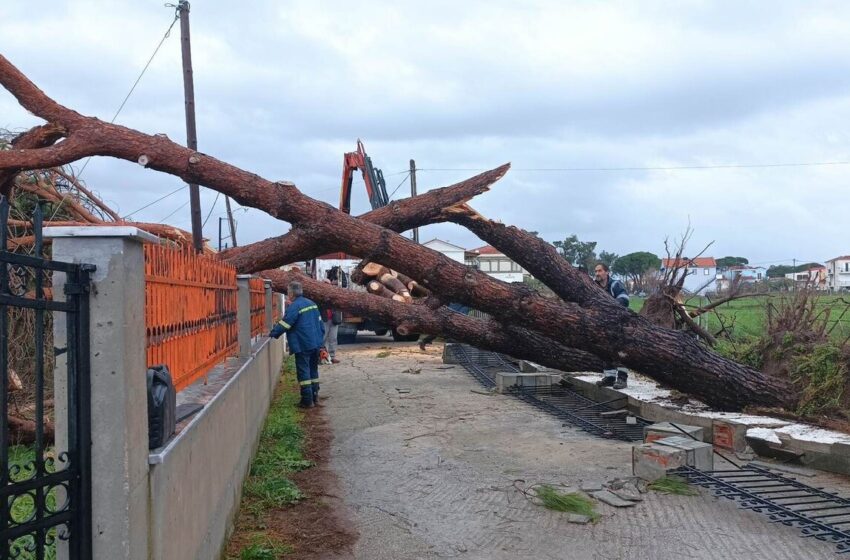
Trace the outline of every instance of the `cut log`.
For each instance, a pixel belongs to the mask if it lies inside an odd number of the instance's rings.
[[[407,287],[413,297],[427,297],[431,295],[431,292],[425,288],[419,285],[416,281],[401,273],[397,273],[397,278]]]
[[[369,262],[362,266],[361,269],[363,274],[370,277],[379,277],[389,272],[387,268],[377,263]]]
[[[395,293],[398,294],[408,301],[412,300],[410,293],[406,286],[388,271],[379,278],[381,283]]]

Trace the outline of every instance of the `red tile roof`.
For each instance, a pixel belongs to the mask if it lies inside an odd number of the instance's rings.
[[[688,267],[711,268],[716,267],[716,260],[712,257],[699,257],[694,259],[690,259],[683,257],[679,260],[678,266],[683,266],[686,262]],[[662,266],[665,268],[669,268],[677,265],[676,259],[665,259],[662,260]]]
[[[471,251],[480,255],[500,255],[504,253],[495,248],[489,245],[485,245],[485,246],[474,249]]]
[[[850,255],[844,255],[846,256],[841,256],[831,259],[825,262],[831,262],[839,260],[850,260]]]

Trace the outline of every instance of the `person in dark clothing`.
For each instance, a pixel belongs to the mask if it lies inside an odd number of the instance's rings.
[[[337,364],[341,362],[336,358],[339,324],[342,324],[342,312],[334,309],[328,305],[320,305],[319,309],[323,321],[325,332],[322,347],[327,353],[327,361],[324,363]],[[327,271],[324,282],[340,286],[340,278],[338,272],[340,267],[336,266]]]
[[[600,286],[619,303],[625,307],[629,307],[629,297],[627,292],[621,281],[611,278],[608,265],[600,262],[595,267],[595,281]],[[615,363],[608,361],[603,361],[603,379],[597,382],[597,386],[603,387],[610,386],[616,389],[623,389],[627,387],[628,371],[625,367],[618,367]]]
[[[460,303],[449,303],[448,308],[452,311],[464,315],[468,315],[472,308]],[[419,341],[419,346],[422,351],[426,351],[426,346],[432,343],[437,337],[437,335],[424,335]]]
[[[324,335],[324,325],[317,305],[311,300],[303,296],[303,288],[299,282],[292,282],[288,285],[287,294],[288,302],[283,317],[272,329],[268,336],[277,339],[285,332],[290,350],[295,356],[297,378],[300,386],[301,399],[299,406],[309,408],[319,404],[319,374],[318,370],[319,354]]]

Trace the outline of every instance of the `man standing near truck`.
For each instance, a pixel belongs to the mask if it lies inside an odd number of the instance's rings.
[[[601,287],[619,303],[625,307],[629,307],[629,297],[627,292],[621,281],[611,278],[609,268],[607,264],[600,262],[595,265],[595,282]],[[603,379],[597,382],[597,386],[604,387],[609,386],[619,390],[627,387],[628,370],[623,367],[619,367],[613,362],[607,361],[603,361]]]

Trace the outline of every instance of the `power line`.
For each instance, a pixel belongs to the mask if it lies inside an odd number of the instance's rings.
[[[214,202],[209,211],[208,214],[203,222],[201,227],[203,228],[209,219],[212,214],[214,210],[218,200],[221,193],[217,192]]]
[[[757,164],[729,164],[707,165],[663,166],[634,166],[612,167],[568,167],[536,168],[511,168],[512,171],[547,172],[598,172],[631,171],[676,170],[701,170],[726,169],[775,168],[850,165],[850,161],[831,161],[829,162],[804,162]],[[482,168],[417,168],[417,171],[432,171],[436,172],[451,171],[480,172],[489,170]],[[400,171],[388,175],[399,175],[410,171]]]
[[[163,223],[169,218],[189,204],[188,200],[181,205],[173,211],[159,221],[158,223],[162,224]]]
[[[110,121],[110,123],[114,123],[138,85],[162,46],[171,33],[173,27],[179,18],[179,11],[175,11],[175,15],[173,19],[145,65],[128,92]],[[52,221],[65,201],[69,193],[66,193],[56,208],[48,221]],[[76,179],[79,180],[93,156],[89,156],[78,173],[76,173]],[[167,4],[167,7],[172,6]]]
[[[124,216],[124,220],[135,214],[179,192],[185,188],[185,185],[181,185],[180,187],[155,200],[154,201],[143,206]]]
[[[388,199],[391,199],[392,197],[398,190],[408,179],[410,175],[410,171],[408,171],[406,176],[393,191],[388,197]]]

